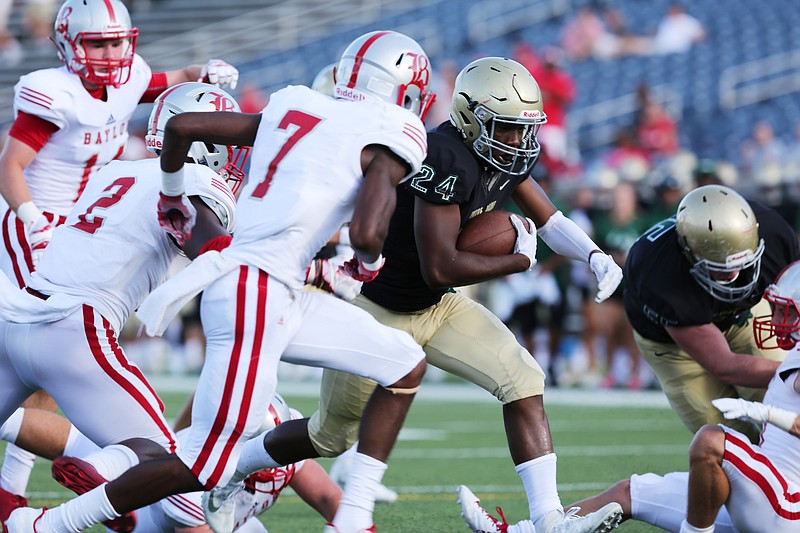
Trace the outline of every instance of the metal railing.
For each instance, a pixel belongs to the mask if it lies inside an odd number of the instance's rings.
[[[720,104],[724,109],[731,110],[744,106],[770,99],[775,97],[800,91],[800,49],[778,54],[727,68],[721,74],[719,84],[719,92]]]
[[[579,146],[583,149],[589,149],[611,144],[614,140],[619,129],[619,125],[614,123],[614,119],[633,114],[639,109],[639,105],[636,93],[629,93],[618,97],[580,108],[567,114],[566,121],[571,146]],[[668,114],[676,120],[680,120],[683,109],[683,99],[680,93],[674,88],[668,85],[657,85],[650,88],[652,94],[664,107]]]
[[[502,3],[495,0],[486,0],[471,7],[468,12],[469,41],[473,44],[481,43],[493,38],[498,37],[560,15],[568,11],[571,6],[571,0],[508,0]]]

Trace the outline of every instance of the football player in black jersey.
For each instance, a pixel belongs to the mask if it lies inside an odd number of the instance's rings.
[[[748,201],[730,188],[719,185],[708,185],[691,190],[679,204],[676,215],[653,226],[638,239],[631,249],[626,261],[624,302],[627,315],[635,331],[635,340],[645,359],[653,369],[673,408],[687,427],[694,433],[705,424],[725,423],[753,439],[758,438],[758,428],[746,422],[725,420],[711,404],[712,399],[728,397],[759,401],[785,352],[778,350],[761,351],[756,345],[752,324],[753,315],[769,315],[769,307],[761,295],[783,268],[800,257],[796,233],[778,213],[758,201]]]
[[[619,506],[611,506],[583,519],[564,513],[556,488],[556,461],[542,399],[545,375],[533,357],[521,346],[508,328],[484,307],[451,288],[531,269],[535,261],[536,232],[556,253],[589,263],[598,281],[598,302],[608,297],[621,282],[622,269],[579,228],[559,211],[529,175],[540,151],[536,136],[540,127],[546,121],[539,87],[526,68],[510,59],[489,57],[473,61],[456,78],[450,120],[428,134],[428,155],[419,174],[398,190],[397,204],[383,252],[387,262],[376,279],[363,285],[362,293],[354,302],[385,324],[409,332],[424,349],[429,363],[479,385],[501,400],[511,456],[528,494],[531,519],[540,533],[555,531],[592,531],[619,513]],[[308,422],[309,445],[321,456],[335,456],[346,450],[356,437],[361,411],[376,384],[355,375],[324,371],[319,411]],[[458,252],[455,245],[460,229],[469,218],[500,206],[510,197],[534,223],[527,232],[521,223],[515,224],[518,235],[515,253],[494,257]],[[289,460],[298,448],[291,425],[266,437],[269,452],[281,450],[281,460]],[[488,525],[473,523],[473,527],[498,527],[487,516]]]

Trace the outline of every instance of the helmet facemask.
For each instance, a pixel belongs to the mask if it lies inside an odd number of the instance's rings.
[[[527,119],[496,114],[488,108],[482,105],[476,105],[473,112],[480,125],[481,131],[477,139],[473,142],[472,147],[476,154],[498,170],[513,175],[524,175],[530,172],[537,160],[541,149],[537,139],[539,130],[546,119],[542,117]],[[504,143],[497,138],[500,129],[519,129],[520,144],[516,146]]]
[[[124,5],[119,0],[99,1],[81,1],[67,0],[60,9],[55,22],[53,39],[60,58],[68,69],[90,83],[99,86],[111,86],[117,88],[129,80],[135,53],[138,29],[131,26],[130,17]],[[122,49],[119,58],[90,58],[92,43],[107,45],[109,41],[120,41]]]
[[[753,324],[756,344],[759,349],[779,349],[788,350],[793,349],[800,340],[800,310],[793,298],[780,295],[781,291],[778,285],[772,284],[765,290],[764,297],[770,304],[771,314],[754,317]]]
[[[697,259],[690,272],[699,285],[717,300],[728,303],[735,303],[748,297],[755,288],[760,274],[761,260],[765,247],[764,240],[760,239],[756,251],[748,250],[729,256],[725,263],[717,262],[707,259]],[[687,254],[691,256],[691,252],[687,250]]]

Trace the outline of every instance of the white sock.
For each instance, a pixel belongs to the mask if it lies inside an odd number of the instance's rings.
[[[556,471],[557,457],[553,452],[515,466],[516,471],[522,480],[528,500],[530,516],[531,520],[536,523],[547,514],[553,511],[562,512],[562,505],[557,490]]]
[[[354,458],[352,467],[345,486],[343,495],[333,523],[340,531],[358,531],[372,526],[376,492],[388,465],[374,458],[358,452]]]
[[[47,511],[37,524],[37,530],[55,533],[72,533],[86,530],[93,525],[121,516],[114,509],[107,497],[105,490],[106,483],[92,490]]]
[[[139,463],[139,459],[135,452],[126,446],[118,444],[105,447],[85,457],[84,460],[93,465],[99,474],[109,481],[115,479],[126,471]]]
[[[17,408],[11,415],[0,427],[0,439],[9,443],[14,443],[19,433],[21,427],[24,414],[24,408]]]
[[[252,473],[265,468],[273,468],[284,465],[274,460],[266,450],[263,443],[267,430],[261,434],[247,441],[243,446],[242,451],[237,463],[236,471],[231,479],[229,483],[233,483],[241,481]]]
[[[91,454],[100,450],[101,448],[78,430],[75,426],[71,426],[69,434],[62,454],[65,456],[84,458]]]
[[[681,524],[680,533],[714,533],[714,524],[706,528],[698,528],[689,524],[685,518]]]
[[[17,495],[23,496],[25,495],[28,483],[34,464],[36,456],[9,442],[6,448],[5,456],[2,468],[0,472],[0,488]]]

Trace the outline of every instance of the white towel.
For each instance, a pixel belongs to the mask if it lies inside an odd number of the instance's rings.
[[[215,251],[208,251],[197,258],[188,266],[152,292],[144,301],[136,312],[137,316],[145,327],[146,333],[151,336],[158,336],[162,335],[171,321],[184,306],[195,296],[217,279],[237,268],[241,263],[226,257]]]
[[[45,301],[14,285],[4,274],[0,273],[0,318],[8,322],[21,323],[47,323],[63,319],[78,310],[82,303],[79,299],[63,294],[54,294]]]

